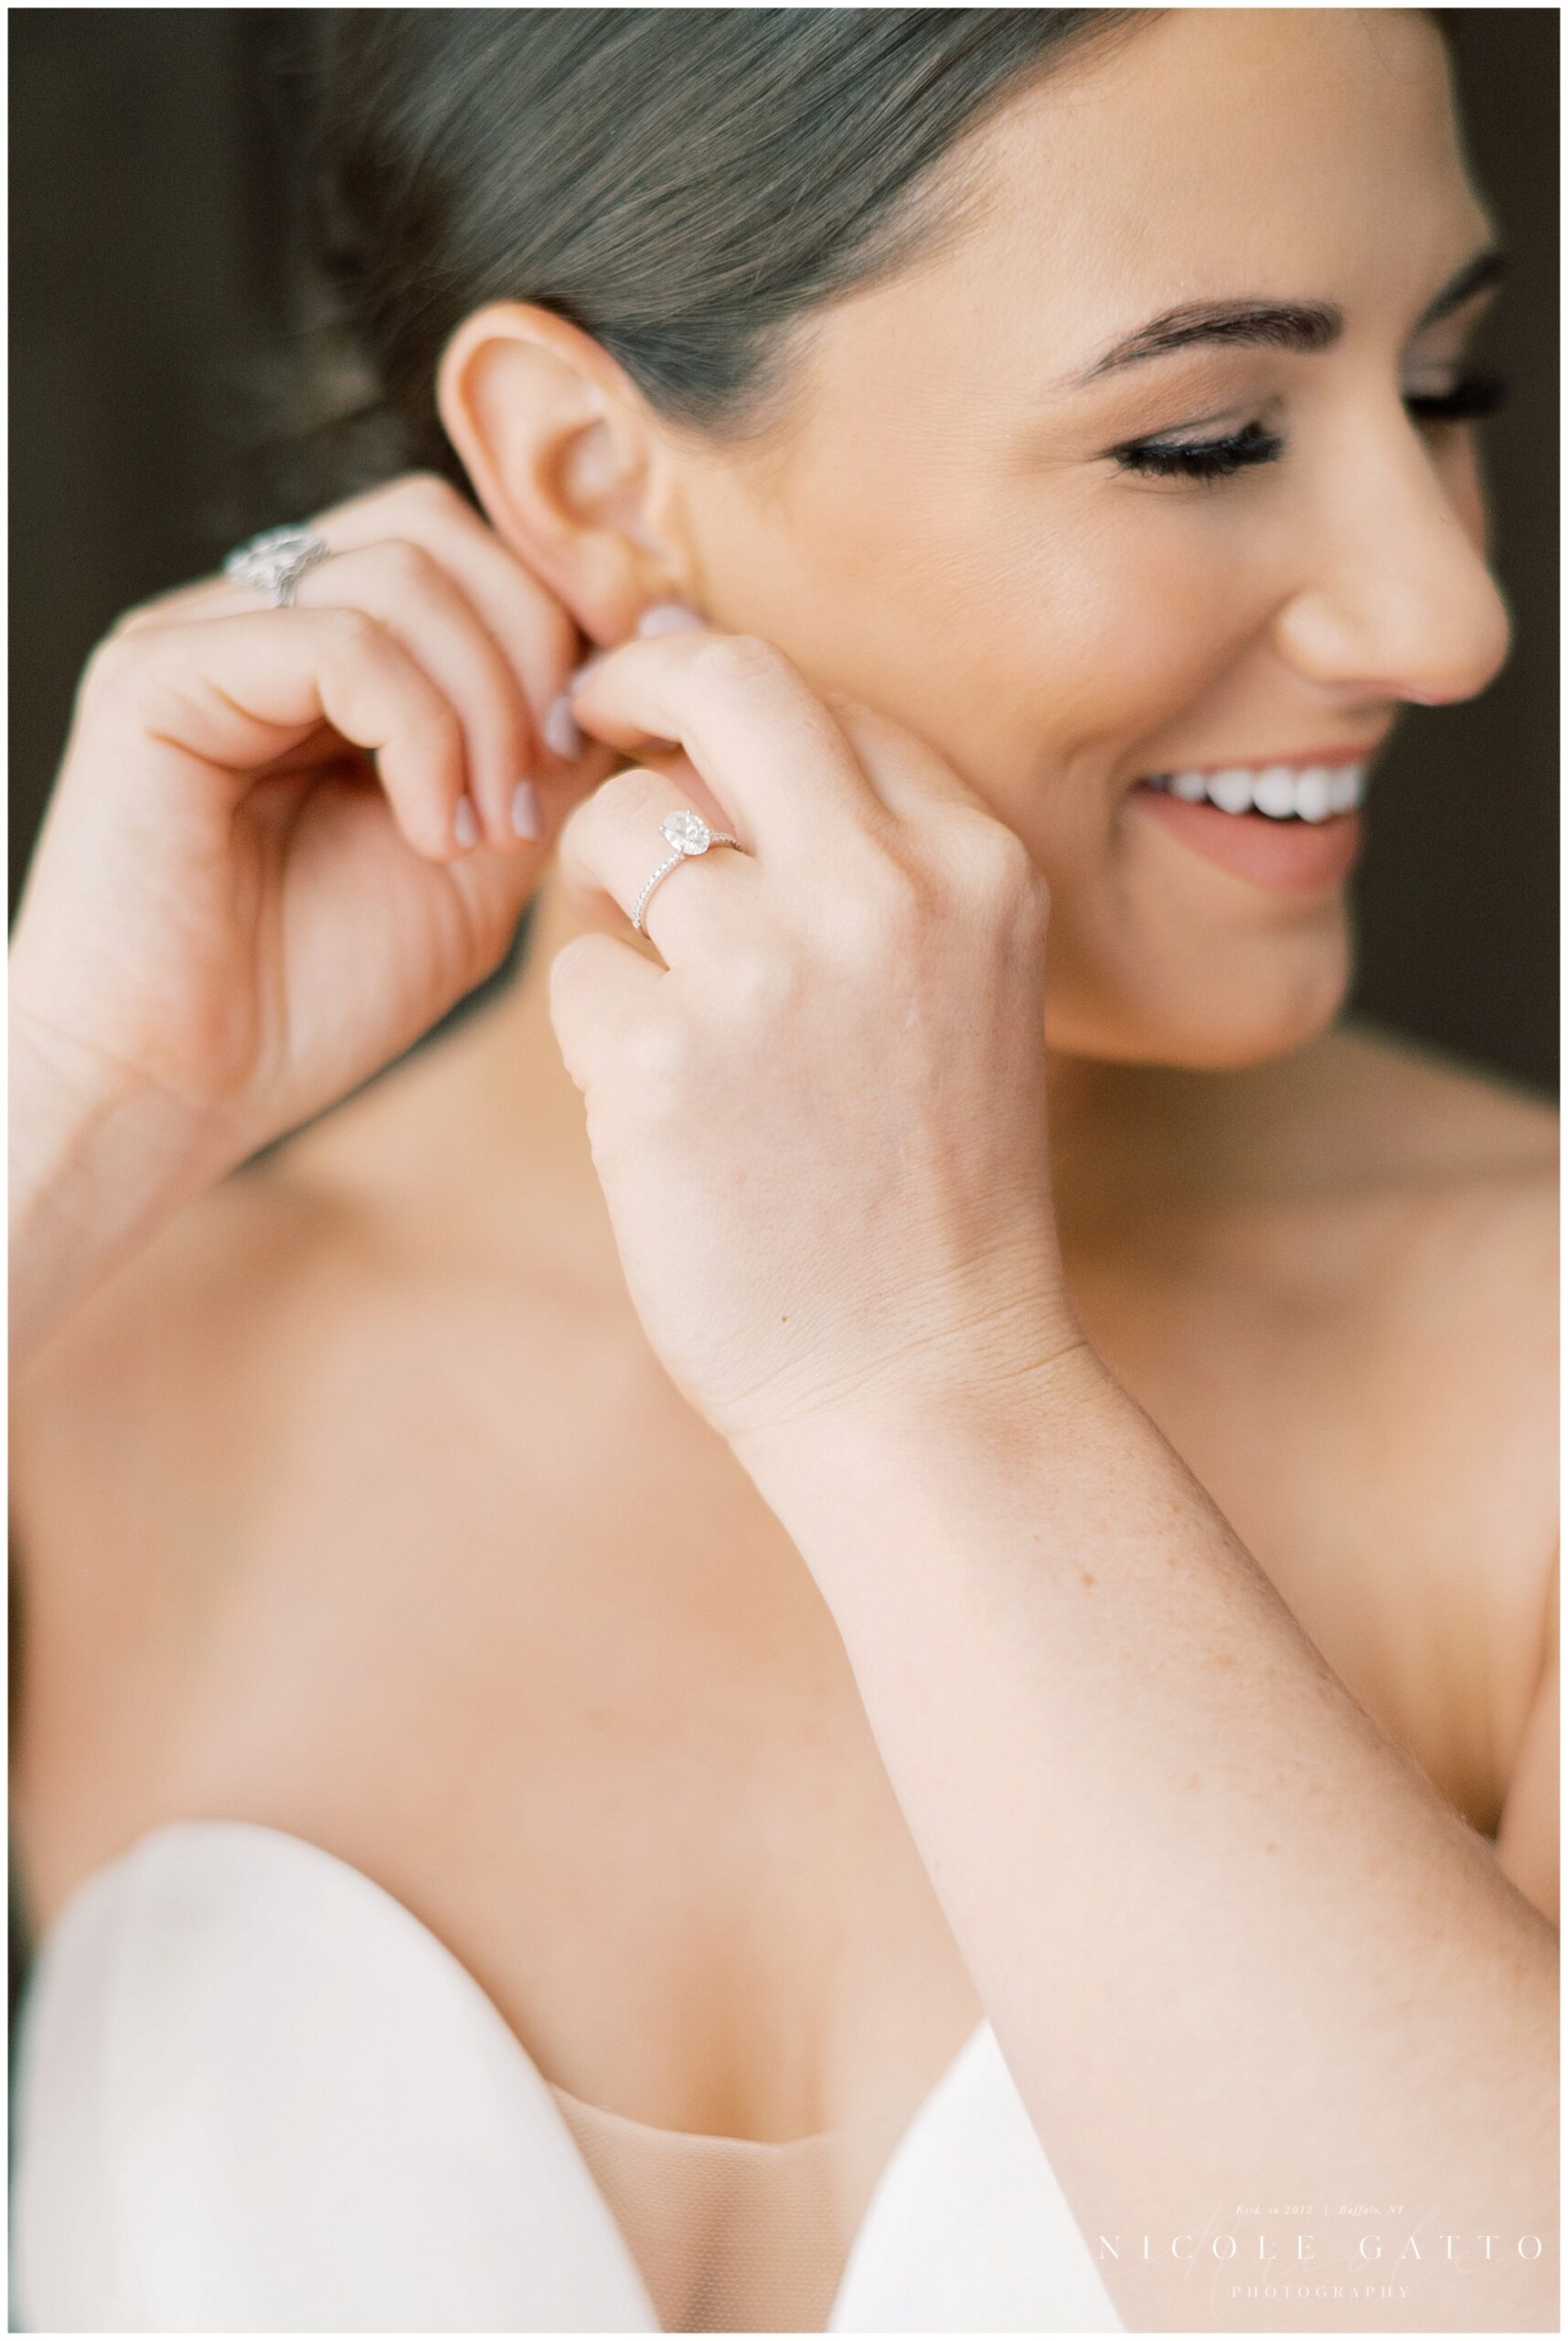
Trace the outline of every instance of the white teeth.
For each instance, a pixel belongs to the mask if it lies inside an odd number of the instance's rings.
[[[1314,823],[1357,807],[1363,800],[1366,768],[1365,764],[1296,768],[1282,763],[1261,768],[1233,766],[1209,774],[1189,771],[1154,776],[1155,784],[1189,801],[1207,800],[1232,815],[1255,810],[1276,820],[1295,817]]]
[[[1252,796],[1258,809],[1274,818],[1285,818],[1296,809],[1295,776],[1289,765],[1276,764],[1265,768],[1257,775],[1252,790]]]
[[[1207,792],[1211,801],[1229,813],[1241,813],[1252,808],[1254,775],[1245,768],[1233,767],[1212,774],[1208,778]]]
[[[1308,767],[1297,775],[1296,786],[1296,810],[1307,821],[1318,822],[1328,818],[1331,809],[1331,775],[1328,767]]]

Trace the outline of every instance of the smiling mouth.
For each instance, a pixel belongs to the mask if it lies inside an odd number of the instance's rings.
[[[1126,791],[1138,819],[1162,829],[1180,849],[1237,878],[1278,895],[1319,896],[1341,884],[1356,863],[1363,843],[1361,810],[1370,752],[1353,761],[1288,764],[1283,763],[1147,775]]]
[[[1190,803],[1204,803],[1232,816],[1261,816],[1271,822],[1319,824],[1358,809],[1364,800],[1371,751],[1353,760],[1304,764],[1275,763],[1253,766],[1237,764],[1209,771],[1178,771],[1147,775],[1135,784],[1137,789],[1168,795]]]

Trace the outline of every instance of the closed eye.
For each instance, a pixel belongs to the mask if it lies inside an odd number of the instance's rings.
[[[1121,468],[1151,476],[1213,480],[1232,476],[1243,468],[1279,461],[1286,450],[1285,439],[1254,420],[1239,432],[1202,441],[1152,440],[1125,443],[1109,452]],[[1473,371],[1461,377],[1445,391],[1406,394],[1405,411],[1419,423],[1431,426],[1477,420],[1495,413],[1505,402],[1510,384],[1496,372]]]

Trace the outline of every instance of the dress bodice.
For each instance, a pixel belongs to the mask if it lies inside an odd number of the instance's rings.
[[[411,1911],[353,1866],[302,1840],[254,1823],[190,1821],[155,1830],[77,1890],[41,1943],[21,2013],[14,2148],[13,2304],[19,2327],[33,2330],[645,2332],[738,2328],[715,2318],[772,2305],[827,2331],[1115,2331],[1123,2327],[986,2023],[910,2116],[776,2146],[649,2130],[552,2088],[467,1969]]]

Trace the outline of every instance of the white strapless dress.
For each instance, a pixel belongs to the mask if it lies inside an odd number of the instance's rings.
[[[12,2266],[16,2325],[30,2331],[392,2331],[641,2333],[662,2330],[648,2287],[586,2157],[568,2109],[464,1966],[406,1908],[355,1868],[296,1837],[251,1823],[199,1821],[157,1829],[78,1889],[42,1943],[22,2010],[16,2094]],[[1125,2329],[1020,2100],[989,2025],[983,2023],[900,2133],[869,2196],[823,2329],[839,2332],[1095,2332]]]

